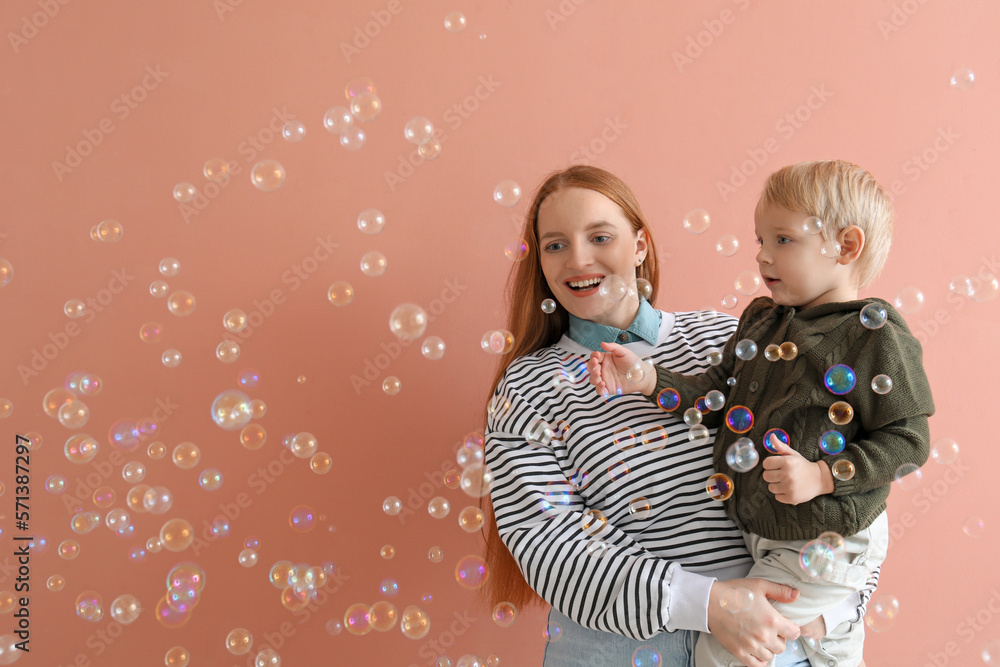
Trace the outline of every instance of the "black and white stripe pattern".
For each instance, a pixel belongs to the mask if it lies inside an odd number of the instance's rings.
[[[492,498],[500,535],[517,560],[529,584],[555,608],[585,626],[643,640],[663,630],[679,629],[670,619],[671,598],[682,594],[671,584],[681,566],[686,571],[724,578],[751,565],[741,534],[705,489],[706,480],[713,474],[711,448],[715,433],[695,447],[688,440],[688,429],[679,415],[663,412],[642,395],[630,395],[603,401],[588,381],[585,364],[589,351],[565,337],[557,344],[517,360],[508,368],[492,405],[497,408],[487,421],[486,458],[493,475]],[[630,349],[654,362],[685,373],[702,373],[708,351],[722,348],[735,329],[736,319],[720,314],[664,313],[656,347],[643,342],[629,344]]]

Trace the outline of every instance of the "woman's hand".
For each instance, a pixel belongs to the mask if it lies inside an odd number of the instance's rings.
[[[778,653],[784,651],[786,639],[795,640],[801,635],[798,626],[781,615],[768,601],[793,602],[799,595],[795,589],[761,579],[735,579],[714,582],[710,592],[708,615],[708,627],[713,636],[743,664],[749,667],[764,667]]]
[[[650,364],[643,362],[635,353],[620,345],[613,343],[601,343],[604,352],[593,351],[587,365],[590,381],[601,396],[620,395],[627,393],[640,392],[648,395],[655,388],[656,380],[655,368]]]

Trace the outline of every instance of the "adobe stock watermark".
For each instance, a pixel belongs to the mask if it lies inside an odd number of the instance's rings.
[[[480,618],[472,616],[468,609],[461,613],[455,610],[450,617],[441,622],[449,623],[446,629],[433,638],[424,640],[418,651],[418,655],[426,660],[425,664],[434,666],[440,656],[444,655],[449,648],[455,644],[456,640],[467,632]]]
[[[502,84],[491,75],[480,75],[476,86],[471,93],[449,107],[443,114],[443,120],[448,126],[449,132],[455,132],[474,113],[478,110],[481,104],[491,97]],[[404,182],[415,173],[416,169],[422,166],[426,161],[416,147],[407,154],[399,154],[395,171],[386,170],[383,175],[385,181],[391,192],[395,191],[396,187]],[[443,146],[450,137],[447,131],[439,127],[435,127],[433,137]]]
[[[922,318],[919,322],[910,325],[913,333],[922,346],[927,346],[931,339],[950,323],[954,314],[970,303],[976,304],[970,295],[956,293],[949,290],[946,300],[948,308],[939,308],[929,317]],[[976,271],[969,279],[974,290],[984,283],[990,282],[996,277],[1000,276],[1000,264],[995,253],[988,257],[982,256],[981,261]]]
[[[83,330],[76,320],[70,319],[63,328],[47,334],[45,342],[30,351],[30,358],[27,363],[19,363],[16,368],[18,375],[25,387],[32,379],[39,376],[69,345],[72,339],[79,335]],[[83,325],[91,323],[113,301],[115,296],[122,293],[136,277],[128,274],[126,268],[112,270],[112,276],[107,285],[95,294],[84,299],[87,307],[82,318]]]
[[[716,183],[717,191],[724,202],[741,187],[769,161],[770,157],[779,151],[782,145],[793,137],[829,100],[834,94],[826,88],[825,84],[811,86],[809,94],[803,102],[792,111],[782,114],[773,125],[777,136],[768,137],[758,146],[746,150],[747,158],[731,166],[729,178],[724,181],[719,179]]]
[[[355,26],[353,35],[350,43],[342,41],[338,44],[347,64],[351,63],[353,57],[357,56],[375,40],[390,24],[395,16],[399,15],[403,10],[401,0],[390,0],[384,8],[370,10],[372,20],[368,21],[362,26]]]
[[[906,25],[912,16],[916,14],[918,10],[928,2],[928,0],[905,0],[899,4],[894,3],[891,7],[891,11],[888,17],[876,21],[876,26],[879,30],[884,40],[888,40],[891,35],[898,31]]]
[[[96,127],[82,130],[83,138],[72,145],[66,144],[64,162],[52,161],[51,165],[56,178],[60,182],[82,164],[85,158],[92,154],[97,146],[101,145],[106,138],[117,129],[116,119],[119,123],[127,119],[149,95],[154,90],[165,80],[169,73],[161,70],[159,65],[148,65],[140,81],[130,89],[112,100],[110,104],[110,113],[97,122]]]
[[[236,10],[243,2],[243,0],[212,0],[212,6],[220,22],[224,21],[228,14]]]
[[[543,13],[551,29],[555,31],[561,23],[565,23],[576,11],[578,7],[584,4],[588,0],[561,0],[554,9],[548,9]]]
[[[726,28],[736,22],[738,16],[732,9],[726,8],[719,13],[718,17],[704,20],[702,24],[704,28],[693,35],[688,35],[683,51],[672,51],[672,57],[673,61],[679,72],[683,73],[685,68],[691,65],[716,43],[717,39],[722,35]],[[750,6],[750,0],[731,0],[740,11],[744,11]]]
[[[69,4],[70,0],[38,0],[37,4],[40,10],[22,17],[18,32],[9,31],[7,35],[13,51],[15,54],[32,39],[58,15],[62,7]]]
[[[889,528],[889,548],[893,550],[893,545],[904,537],[907,531],[916,526],[918,518],[929,514],[955,485],[960,483],[967,473],[972,472],[970,467],[958,460],[946,465],[942,477],[931,482],[923,482],[921,488],[915,492],[910,500],[911,507],[905,511],[897,513],[895,506]]]
[[[605,117],[604,124],[597,136],[579,147],[569,156],[568,164],[592,163],[607,151],[608,147],[618,139],[629,126],[621,120],[618,115],[613,118]]]
[[[252,300],[252,306],[247,312],[247,326],[238,333],[226,332],[223,338],[241,344],[250,338],[276,312],[277,307],[285,303],[288,295],[297,291],[321,266],[333,256],[333,251],[339,248],[339,244],[333,242],[330,234],[325,237],[316,236],[316,244],[311,252],[302,257],[281,274],[281,284],[288,286],[287,292],[280,288],[272,289],[266,297]]]
[[[918,181],[940,159],[942,155],[950,150],[961,137],[949,125],[948,128],[938,127],[934,137],[926,148],[912,156],[901,164],[901,169],[904,175],[908,177],[910,184]],[[892,198],[904,194],[907,189],[906,184],[903,179],[894,179],[887,188]]]
[[[409,516],[415,515],[417,511],[426,507],[428,501],[438,494],[439,490],[445,486],[445,476],[459,468],[454,460],[446,460],[440,464],[439,469],[424,473],[425,480],[415,486],[411,486],[401,501],[403,505],[402,509],[396,516],[400,524],[404,524]]]
[[[295,119],[295,115],[288,112],[286,107],[279,109],[273,106],[271,116],[266,124],[256,132],[249,135],[239,143],[236,149],[244,164],[249,164],[269,145],[280,136],[283,126],[288,122]],[[195,196],[189,203],[178,203],[178,209],[185,222],[189,224],[193,219],[207,208],[232,182],[234,177],[242,174],[242,164],[236,160],[227,160],[228,174],[221,182],[209,181],[196,190]]]
[[[387,344],[383,342],[378,345],[382,351],[371,358],[365,358],[360,373],[352,373],[349,378],[356,395],[360,396],[362,389],[371,385],[401,354],[403,349],[415,342],[417,338],[395,339]],[[445,285],[438,297],[430,301],[424,308],[428,324],[432,322],[446,310],[449,305],[455,302],[469,286],[460,283],[458,277],[445,280]]]
[[[937,651],[926,652],[928,660],[921,667],[945,667],[961,654],[963,650],[978,636],[989,628],[1000,612],[1000,591],[995,585],[989,592],[986,604],[973,614],[968,614],[956,627],[950,639]],[[978,655],[974,660],[978,663],[979,659]],[[955,638],[963,641],[962,645]],[[961,664],[970,664],[968,661]]]

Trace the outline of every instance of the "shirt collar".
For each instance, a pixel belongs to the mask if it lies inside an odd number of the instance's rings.
[[[604,325],[569,314],[569,329],[567,333],[568,337],[579,344],[592,350],[600,350],[601,342],[612,342],[622,344],[630,343],[643,340],[654,346],[657,342],[662,316],[660,312],[652,307],[645,299],[640,299],[639,309],[635,318],[628,328],[624,331],[611,326]]]

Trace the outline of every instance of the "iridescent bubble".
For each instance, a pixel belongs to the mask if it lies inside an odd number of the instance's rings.
[[[561,637],[562,627],[556,623],[548,623],[543,631],[543,635],[548,642],[553,642],[558,641]]]
[[[853,463],[846,459],[837,459],[831,466],[831,472],[834,478],[840,481],[847,481],[853,478],[855,474],[855,467]]]
[[[395,516],[399,514],[403,506],[402,502],[397,496],[388,496],[383,502],[383,511],[390,516]]]
[[[253,644],[253,638],[251,632],[244,628],[235,628],[228,633],[225,642],[226,650],[235,655],[244,655],[249,652]]]
[[[400,618],[400,628],[404,636],[414,640],[421,639],[427,635],[430,630],[430,617],[420,608],[412,604],[404,609]]]
[[[72,319],[77,319],[87,315],[86,305],[84,302],[78,299],[71,299],[64,303],[63,310],[65,315]]]
[[[70,429],[78,429],[83,427],[89,421],[90,413],[89,407],[80,399],[74,399],[63,404],[59,409],[57,413],[57,418],[61,425]]]
[[[701,208],[695,209],[688,212],[683,219],[682,224],[684,229],[693,234],[702,234],[709,228],[711,221],[708,212]]]
[[[380,98],[374,91],[368,91],[359,93],[351,98],[350,105],[351,112],[354,117],[364,122],[369,122],[377,118],[381,111],[382,105]]]
[[[326,129],[333,134],[340,135],[353,125],[353,118],[350,112],[347,108],[340,106],[336,106],[327,110],[324,115],[323,124]]]
[[[425,332],[428,321],[427,315],[423,308],[418,305],[410,303],[405,303],[396,307],[392,312],[389,319],[389,327],[391,332],[403,341],[410,341],[416,339]]]
[[[170,277],[177,275],[180,269],[180,262],[176,258],[166,257],[161,260],[158,266],[159,271],[163,276]]]
[[[632,657],[632,667],[660,667],[662,660],[660,653],[650,646],[641,646],[634,651]]]
[[[815,235],[821,233],[823,227],[823,223],[821,219],[815,216],[809,216],[803,222],[802,229],[806,234]]]
[[[481,348],[488,353],[497,354],[505,354],[512,349],[515,341],[512,333],[505,330],[491,330],[484,333],[481,339]]]
[[[46,581],[46,585],[47,589],[53,592],[58,592],[64,587],[65,579],[60,575],[56,574],[48,577]]]
[[[151,295],[157,298],[162,298],[166,296],[169,290],[169,286],[167,282],[160,280],[156,280],[151,283],[149,289]]]
[[[312,507],[305,505],[299,505],[292,508],[289,514],[289,525],[295,532],[306,533],[312,530],[316,526],[315,513]]]
[[[247,314],[242,309],[231,309],[224,314],[223,321],[223,325],[226,330],[234,333],[238,333],[246,329],[248,322]]]
[[[65,490],[66,482],[65,478],[61,475],[51,475],[45,479],[45,488],[49,493],[56,494],[63,492]],[[0,489],[0,495],[2,495],[2,489]]]
[[[215,353],[217,358],[224,363],[233,363],[239,358],[241,350],[239,345],[237,342],[229,340],[224,340],[218,344]]]
[[[387,267],[387,261],[384,255],[377,251],[372,251],[365,254],[361,260],[361,271],[366,275],[372,277],[377,277],[383,275]]]
[[[166,667],[187,667],[190,659],[190,654],[186,649],[180,646],[174,646],[165,653],[164,660]]]
[[[952,88],[959,90],[965,90],[971,88],[975,81],[975,75],[973,71],[967,68],[959,68],[950,78],[950,84]]]
[[[738,342],[735,347],[735,355],[740,359],[746,361],[753,359],[757,355],[758,348],[755,342],[749,339],[743,339]]]
[[[487,466],[480,465],[472,465],[462,471],[460,479],[460,487],[463,492],[472,497],[482,497],[488,494],[492,485],[493,477],[492,473]]]
[[[449,32],[456,33],[462,31],[466,26],[466,18],[461,12],[456,11],[448,13],[445,17],[444,22],[445,27]]]
[[[430,336],[423,341],[421,347],[421,352],[424,357],[430,360],[440,360],[444,355],[446,347],[445,343],[440,337],[434,336]]]
[[[894,625],[899,612],[899,602],[893,595],[886,595],[872,601],[869,606],[865,618],[865,622],[869,629],[876,632],[885,632],[892,629]]]
[[[706,360],[710,366],[717,366],[721,364],[723,360],[723,355],[721,351],[722,350],[715,349],[709,350],[706,356]]]
[[[515,605],[510,602],[502,601],[495,605],[492,611],[491,617],[496,624],[501,627],[510,627],[516,621],[517,615],[517,609]]]
[[[366,141],[366,135],[363,129],[359,127],[353,126],[346,129],[340,136],[340,143],[343,148],[352,151],[358,151],[363,147]]]
[[[249,548],[244,548],[238,555],[238,561],[241,566],[245,568],[249,568],[255,566],[258,561],[258,554],[256,550]]]
[[[447,516],[450,511],[450,503],[443,497],[440,496],[432,498],[428,503],[427,508],[429,514],[434,518],[441,519]]]
[[[982,536],[985,530],[985,526],[983,521],[981,518],[973,516],[968,518],[963,522],[962,529],[965,535],[975,538]]]
[[[648,301],[652,298],[653,292],[653,287],[651,283],[644,278],[636,278],[636,291],[642,298]]]
[[[99,443],[91,436],[81,433],[76,433],[68,438],[64,447],[64,453],[67,460],[73,463],[81,464],[86,463],[93,459],[99,451]]]
[[[819,439],[819,446],[824,453],[830,455],[835,455],[841,453],[846,448],[846,438],[839,432],[834,430],[830,430],[823,433]]]
[[[878,303],[871,303],[864,306],[860,312],[860,319],[862,324],[867,328],[872,330],[881,328],[886,322],[888,318],[888,314],[884,306]]]
[[[782,429],[778,428],[773,428],[766,431],[762,439],[763,445],[768,452],[773,453],[778,453],[771,441],[773,435],[776,439],[788,447],[790,444],[790,439],[788,433]]]
[[[259,449],[266,441],[267,436],[264,427],[258,424],[249,424],[242,429],[240,433],[240,442],[246,449],[253,450]]]
[[[851,405],[843,401],[837,401],[831,405],[828,411],[829,420],[837,425],[845,425],[851,422],[854,415],[854,411]]]
[[[802,568],[808,576],[819,579],[828,579],[832,575],[836,561],[836,555],[832,545],[819,540],[811,540],[802,547],[799,560]]]
[[[325,627],[327,632],[332,636],[338,635],[343,629],[343,625],[338,621],[334,619],[330,619],[327,623]]]
[[[521,195],[521,187],[515,182],[510,180],[506,180],[499,183],[495,188],[493,194],[493,198],[495,202],[505,207],[512,207],[516,205],[520,199]]]
[[[701,423],[703,418],[702,413],[696,408],[688,408],[683,414],[683,421],[689,426],[693,426]]]
[[[116,492],[110,486],[100,486],[92,493],[92,500],[95,506],[101,509],[105,509],[111,506],[116,501]]]
[[[358,216],[357,223],[359,230],[368,235],[375,235],[381,233],[384,228],[386,220],[384,214],[377,209],[372,208],[363,210]]]
[[[397,376],[389,376],[383,380],[382,386],[384,393],[391,396],[398,394],[401,390],[401,382]]]
[[[69,539],[63,541],[58,545],[57,552],[60,557],[65,560],[73,560],[79,553],[81,548],[79,543],[75,540]]]
[[[182,551],[190,545],[194,537],[194,531],[190,523],[183,519],[176,518],[167,521],[160,527],[159,537],[163,546],[170,551],[177,552]]]
[[[213,420],[219,427],[230,431],[241,429],[249,423],[253,415],[251,400],[244,392],[237,390],[225,390],[216,396],[211,407],[211,415]]]
[[[174,186],[172,193],[174,199],[180,203],[189,203],[196,197],[197,193],[195,186],[187,182],[180,182]]]
[[[430,120],[424,117],[417,116],[410,119],[404,127],[404,138],[409,142],[418,146],[433,138],[434,127]]]
[[[146,467],[141,461],[130,461],[125,464],[122,469],[122,476],[124,480],[132,484],[136,484],[144,479],[146,472]]]
[[[912,314],[917,312],[922,308],[924,301],[924,295],[919,288],[912,286],[906,286],[899,291],[894,300],[895,307],[901,312],[905,314]]]
[[[116,598],[112,603],[110,609],[110,613],[113,619],[124,625],[130,624],[136,620],[141,612],[141,605],[138,598],[130,594],[123,594]]]
[[[933,442],[930,451],[930,458],[937,463],[947,465],[953,463],[958,459],[959,447],[956,441],[950,438],[941,438]]]
[[[271,192],[281,188],[285,181],[286,173],[284,168],[278,161],[271,159],[265,159],[256,163],[251,170],[250,177],[252,184],[259,190],[263,192]]]
[[[380,600],[373,604],[370,609],[369,614],[373,629],[380,632],[385,632],[391,630],[396,624],[398,617],[398,610],[393,604],[385,600]]]
[[[670,412],[676,409],[680,404],[680,395],[675,389],[669,388],[665,388],[657,395],[657,403],[660,408],[665,411]]]
[[[207,491],[215,491],[222,487],[223,479],[223,474],[217,469],[213,468],[209,468],[202,471],[199,475],[198,483],[201,488]]]
[[[295,120],[290,120],[283,125],[282,130],[282,137],[287,141],[293,143],[301,142],[306,137],[306,127],[302,122]]]
[[[8,260],[0,257],[0,287],[3,287],[7,285],[11,282],[13,274],[13,267]]]
[[[81,512],[74,515],[71,519],[70,526],[74,533],[79,534],[86,534],[90,532],[100,524],[100,515],[94,512]]]
[[[747,296],[751,296],[755,294],[760,290],[762,283],[760,276],[755,271],[744,271],[737,276],[734,283],[735,288],[738,293]]]
[[[754,468],[757,464],[759,460],[759,455],[753,443],[749,438],[741,437],[731,444],[727,450],[726,455],[726,461],[728,466],[736,472],[746,472]]]
[[[169,510],[172,506],[173,498],[172,494],[167,487],[161,486],[154,486],[143,494],[143,505],[146,511],[153,514],[162,514]]]
[[[824,375],[824,383],[827,389],[832,393],[838,395],[843,395],[849,393],[856,385],[857,378],[853,369],[846,365],[842,364],[838,364],[829,368]]]
[[[722,256],[729,257],[735,254],[739,248],[739,241],[734,235],[724,235],[718,240],[715,247],[717,252]]]
[[[729,429],[736,433],[744,433],[748,431],[752,428],[754,419],[752,412],[745,406],[734,406],[727,412],[726,423]]]
[[[646,450],[651,451],[658,451],[662,449],[667,445],[669,436],[667,430],[663,427],[658,425],[646,429],[642,432],[641,437],[642,442]]]
[[[733,480],[723,473],[716,473],[709,477],[706,483],[706,491],[713,500],[724,501],[731,497],[734,489]]]
[[[469,590],[475,590],[481,587],[489,577],[489,573],[485,561],[477,555],[467,555],[458,561],[455,570],[455,578],[457,583],[463,588]]]
[[[355,603],[347,608],[344,617],[344,626],[349,633],[356,635],[362,635],[366,634],[372,630],[370,614],[370,607],[362,603]]]
[[[332,457],[328,454],[324,452],[318,452],[311,457],[309,463],[309,467],[312,472],[316,474],[326,474],[332,469],[333,461]]]
[[[798,349],[794,342],[786,341],[778,346],[778,354],[780,359],[788,361],[795,359],[798,353]]]
[[[171,293],[167,300],[167,306],[169,311],[176,316],[188,316],[195,310],[196,302],[194,295],[187,291],[179,290]]]
[[[172,452],[172,461],[178,468],[185,469],[193,468],[199,462],[201,454],[199,447],[191,442],[184,442],[177,445]]]
[[[889,375],[881,374],[874,377],[871,384],[873,391],[877,394],[884,395],[890,392],[893,386],[893,383]]]
[[[418,154],[426,160],[434,160],[440,155],[442,148],[442,144],[437,140],[432,138],[420,144],[418,148]]]
[[[279,653],[274,649],[270,647],[264,647],[257,655],[254,662],[254,667],[280,667],[281,663],[281,658]]]
[[[76,613],[79,618],[95,623],[99,621],[104,616],[103,602],[102,598],[98,592],[93,590],[85,590],[78,595],[75,603]]]
[[[527,256],[528,248],[527,243],[522,239],[518,239],[505,246],[505,256],[512,261],[521,261]]]

